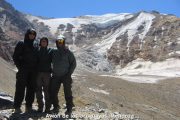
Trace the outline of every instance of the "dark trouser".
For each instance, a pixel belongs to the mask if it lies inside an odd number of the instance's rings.
[[[14,108],[18,108],[21,107],[22,102],[24,98],[25,90],[26,87],[26,94],[25,99],[26,103],[26,107],[32,107],[32,103],[34,102],[35,91],[36,83],[35,84],[36,76],[36,72],[33,68],[33,70],[22,69],[24,70],[21,69],[17,72],[16,77],[16,88],[15,93],[14,104]]]
[[[36,95],[39,109],[43,109],[44,104],[43,102],[43,98],[42,91],[44,92],[45,100],[45,105],[47,110],[50,109],[49,93],[50,77],[50,73],[46,72],[39,72],[37,76],[37,82]],[[43,86],[43,90],[42,88]]]
[[[62,85],[63,83],[65,97],[66,103],[67,108],[72,108],[74,106],[73,102],[72,89],[71,91],[72,85],[72,80],[71,76],[67,76],[61,77],[57,76],[53,76],[51,83],[51,91],[50,89],[51,103],[53,104],[54,108],[58,108],[59,106],[58,93],[62,82]]]

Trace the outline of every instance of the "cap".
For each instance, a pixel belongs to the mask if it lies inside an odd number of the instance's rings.
[[[65,40],[65,36],[61,35],[59,35],[58,37],[57,35],[57,40],[61,40],[61,39]]]

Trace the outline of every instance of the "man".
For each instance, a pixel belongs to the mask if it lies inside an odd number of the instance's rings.
[[[37,54],[38,44],[36,44],[34,40],[35,40],[36,36],[36,31],[33,29],[28,29],[26,33],[25,34],[24,41],[19,41],[15,48],[14,54],[13,55],[13,59],[18,71],[16,75],[16,88],[15,93],[14,104],[15,112],[17,113],[21,112],[21,109],[20,109],[22,102],[24,98],[25,88],[26,90],[26,94],[25,98],[26,104],[26,112],[28,112],[32,111],[32,103],[34,102],[35,90],[36,81],[35,83],[37,71],[36,73],[37,67],[36,69],[37,63]]]
[[[38,112],[43,112],[43,108],[44,104],[43,102],[42,87],[43,87],[44,94],[45,98],[45,112],[49,112],[50,110],[49,92],[49,89],[51,73],[52,69],[51,70],[51,65],[52,57],[51,59],[52,49],[50,48],[48,48],[48,38],[44,37],[40,39],[40,48],[38,50],[38,67],[37,84],[36,94],[38,105]]]
[[[51,83],[51,99],[53,106],[54,107],[53,112],[59,112],[59,107],[60,109],[58,98],[58,94],[61,84],[62,83],[64,87],[64,92],[65,96],[66,104],[67,111],[64,113],[70,115],[72,112],[72,107],[74,106],[73,102],[72,89],[71,91],[72,85],[72,80],[71,76],[76,66],[76,62],[75,58],[73,54],[70,50],[66,48],[65,43],[65,37],[61,35],[57,38],[56,43],[57,49],[54,50],[52,54],[53,73],[53,75]]]

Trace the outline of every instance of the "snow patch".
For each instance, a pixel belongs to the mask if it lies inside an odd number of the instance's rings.
[[[90,88],[88,89],[94,92],[101,93],[107,95],[111,94],[110,93],[104,90],[100,90],[96,88]]]
[[[132,82],[143,83],[155,83],[159,80],[167,79],[165,78],[167,77],[159,76],[151,76],[145,75],[147,76],[143,75],[145,76],[141,75],[124,75],[120,76],[116,75],[101,75],[99,76],[105,77],[109,77],[118,78]]]
[[[123,26],[115,31],[112,35],[107,37],[106,39],[104,36],[104,40],[96,44],[96,47],[101,48],[97,51],[100,53],[101,53],[105,54],[107,51],[112,45],[116,40],[117,37],[125,33],[126,31],[128,34],[128,42],[127,47],[130,47],[130,44],[132,40],[135,36],[135,34],[139,31],[137,30],[139,26],[143,25],[144,27],[144,31],[140,34],[139,35],[140,40],[141,38],[141,43],[144,43],[142,42],[146,34],[149,30],[151,26],[152,22],[152,21],[155,17],[154,15],[147,13],[142,12],[137,18],[127,25],[125,26]],[[142,46],[141,44],[140,49]]]
[[[8,100],[9,101],[13,102],[13,97],[9,95],[5,94],[7,93],[1,92],[0,93],[0,99]]]
[[[130,18],[134,15],[132,15],[128,13],[123,13],[121,14],[107,14],[99,16],[86,15],[86,16],[74,18],[63,18],[47,19],[43,19],[39,17],[29,15],[25,16],[29,19],[28,20],[32,22],[33,20],[37,20],[38,22],[42,22],[46,25],[49,26],[51,33],[54,34],[56,33],[59,26],[59,25],[63,24],[63,25],[67,26],[68,23],[73,25],[74,26],[73,31],[74,32],[75,32],[80,29],[82,24],[95,24],[99,27],[103,27],[103,28],[111,25],[118,22],[123,20],[126,19]]]
[[[80,61],[82,63],[90,68],[94,69],[98,71],[104,71],[108,72],[112,71],[113,68],[112,67],[106,58],[102,55],[96,52],[98,51],[95,50],[90,49],[86,50],[82,53],[77,56],[77,57]]]
[[[122,30],[123,32],[128,31],[128,43],[127,47],[128,47],[132,40],[134,36],[138,31],[139,30],[137,30],[139,26],[143,25],[144,26],[144,30],[140,35],[139,33],[139,37],[141,40],[141,44],[142,42],[145,36],[149,30],[151,26],[152,22],[152,21],[155,17],[154,15],[147,13],[142,12],[135,20],[128,25],[123,28]],[[140,47],[141,49],[142,45]]]
[[[118,76],[120,78],[131,81],[136,82],[149,83],[153,83],[158,81],[159,80],[176,77],[180,77],[180,60],[178,59],[171,58],[169,59],[165,60],[167,61],[152,63],[154,62],[148,61],[144,61],[143,59],[139,59],[135,60],[128,64],[125,68],[121,69],[116,68],[116,73]],[[175,63],[177,64],[174,64]]]
[[[99,27],[105,28],[106,27],[114,24],[120,21],[131,18],[132,16],[133,18],[133,15],[128,13],[124,13],[120,14],[107,14],[100,16],[91,16],[92,18],[91,19],[92,23],[94,23]]]
[[[154,41],[157,41],[157,36],[155,36]]]
[[[169,56],[173,55],[178,54],[180,55],[180,51],[175,51],[171,52],[168,54]]]
[[[0,8],[0,12],[4,11],[5,9],[1,7]]]
[[[177,43],[180,44],[180,37],[176,39],[178,40]]]

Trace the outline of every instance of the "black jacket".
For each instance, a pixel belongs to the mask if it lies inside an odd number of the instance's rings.
[[[23,41],[19,41],[16,46],[15,49],[13,56],[13,60],[15,64],[18,69],[23,68],[32,69],[30,70],[36,69],[37,65],[37,56],[38,44],[34,41],[25,40]]]
[[[46,46],[46,48],[40,47],[38,50],[38,72],[50,72],[53,70],[51,69],[52,55],[51,56],[52,53],[52,49],[51,48],[47,48]]]

